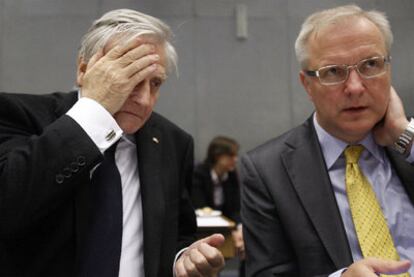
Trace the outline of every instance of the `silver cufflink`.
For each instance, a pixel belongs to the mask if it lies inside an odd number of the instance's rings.
[[[113,139],[116,135],[115,131],[113,130],[112,130],[105,136],[107,137],[105,137],[107,141],[109,141]]]
[[[158,138],[154,137],[153,136],[152,141],[157,144],[159,143],[159,142]]]

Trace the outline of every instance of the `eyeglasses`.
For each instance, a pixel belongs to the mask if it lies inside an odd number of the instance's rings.
[[[330,65],[322,67],[317,70],[304,70],[305,74],[312,77],[318,77],[321,84],[327,86],[341,84],[347,81],[349,75],[350,69],[355,68],[358,73],[361,77],[365,79],[369,79],[377,77],[382,75],[386,72],[387,66],[391,60],[391,56],[378,56],[359,61],[357,64],[351,65]]]

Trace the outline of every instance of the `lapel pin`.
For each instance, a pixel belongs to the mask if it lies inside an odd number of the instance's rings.
[[[152,139],[154,143],[158,144],[159,142],[158,138],[154,137]]]

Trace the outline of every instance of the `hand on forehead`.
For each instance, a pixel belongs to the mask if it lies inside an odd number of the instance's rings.
[[[167,61],[166,60],[165,49],[164,44],[159,41],[156,37],[150,34],[144,34],[132,35],[124,34],[120,34],[112,38],[111,38],[104,48],[103,55],[112,59],[124,59],[126,63],[131,63],[135,61],[148,55],[158,55],[157,70],[153,74],[163,79],[163,80],[167,78],[166,65]]]

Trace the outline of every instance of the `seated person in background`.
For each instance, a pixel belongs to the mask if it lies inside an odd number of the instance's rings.
[[[198,209],[208,207],[213,209],[222,211],[223,215],[240,224],[240,198],[239,179],[235,169],[238,157],[239,144],[234,139],[222,136],[218,136],[213,139],[209,145],[206,158],[204,162],[195,167],[193,179],[192,196],[193,206]],[[241,225],[238,224],[237,228],[233,233],[233,237],[237,252],[240,258],[244,260],[244,246],[242,234]]]
[[[218,136],[211,141],[209,145],[206,158],[204,162],[195,167],[193,178],[192,197],[193,204],[195,208],[202,208],[209,207],[215,210],[220,210],[227,217],[239,223],[240,197],[238,177],[235,169],[237,161],[239,145],[236,141],[230,138],[222,136]]]

